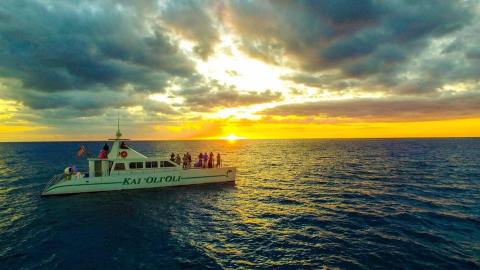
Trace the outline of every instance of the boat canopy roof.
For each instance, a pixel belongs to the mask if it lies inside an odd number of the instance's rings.
[[[143,160],[148,158],[148,157],[140,153],[126,144],[129,139],[121,139],[122,134],[120,131],[120,125],[118,119],[118,126],[117,131],[115,135],[115,139],[109,139],[114,141],[109,153],[108,154],[108,160],[112,161],[116,161],[123,160],[121,161],[136,160]]]
[[[147,159],[148,157],[140,153],[129,146],[127,144],[124,140],[116,139],[114,142],[108,155],[108,159],[111,160],[126,159],[124,160],[133,159]]]

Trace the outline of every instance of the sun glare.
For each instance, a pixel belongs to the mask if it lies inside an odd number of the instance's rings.
[[[231,134],[227,136],[222,138],[222,139],[233,142],[233,141],[242,140],[240,139],[245,139],[244,137],[240,137],[234,134]]]

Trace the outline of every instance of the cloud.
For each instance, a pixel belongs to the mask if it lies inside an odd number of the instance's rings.
[[[219,40],[219,34],[212,18],[208,12],[210,5],[208,2],[202,1],[170,1],[166,4],[166,8],[162,12],[161,19],[169,28],[183,37],[196,43],[194,50],[199,56],[205,59],[213,53],[214,46]]]
[[[10,100],[16,100],[34,110],[41,110],[63,108],[68,108],[79,112],[78,116],[84,116],[90,114],[88,111],[95,111],[100,112],[108,109],[115,108],[133,106],[137,104],[142,103],[145,98],[145,93],[136,91],[132,89],[128,90],[122,89],[113,89],[102,87],[93,87],[82,91],[68,90],[51,92],[51,93],[34,89],[23,88],[21,81],[14,79],[0,79],[0,98]]]
[[[161,102],[149,100],[143,104],[143,109],[149,112],[159,113],[169,115],[177,115],[180,113],[177,111],[168,104],[164,102]]]
[[[165,119],[157,114],[174,115],[178,113],[168,104],[153,103],[148,97],[153,93],[164,93],[170,82],[176,78],[195,81],[198,76],[192,60],[182,53],[175,41],[171,40],[166,29],[158,22],[159,8],[155,1],[130,2],[112,1],[93,1],[74,3],[51,1],[7,1],[0,1],[0,98],[16,101],[25,106],[17,115],[19,119],[49,126],[65,127],[84,126],[95,121],[101,126],[109,123],[106,117],[117,109],[125,110],[130,107],[140,106],[159,122]],[[152,121],[151,119],[136,117],[137,122]]]
[[[189,110],[199,112],[211,112],[218,109],[246,106],[256,104],[266,103],[283,100],[283,96],[281,92],[277,92],[269,90],[261,91],[246,91],[237,89],[235,86],[223,84],[215,80],[204,80],[200,81],[195,81],[195,83],[191,85],[186,85],[179,90],[172,92],[174,96],[182,97],[183,101],[179,106],[185,107]]]
[[[315,74],[303,72],[298,72],[296,73],[289,74],[279,77],[283,80],[291,81],[305,86],[314,88],[325,91],[334,92],[343,91],[349,88],[358,87],[359,83],[357,79],[347,79],[343,78],[340,74],[336,73],[319,74]]]
[[[102,2],[85,2],[77,4],[53,1],[45,3],[28,1],[7,1],[0,2],[0,45],[2,49],[0,56],[0,68],[2,76],[20,79],[26,88],[47,92],[88,89],[97,86],[116,88],[129,84],[140,90],[161,90],[170,76],[190,76],[194,71],[193,63],[180,53],[176,45],[172,43],[164,33],[166,31],[147,13],[142,13],[141,5],[133,6],[108,1]]]
[[[258,2],[236,1],[227,2],[221,13],[224,22],[241,36],[244,50],[251,55],[276,64],[285,63],[296,65],[304,71],[318,71],[330,69],[341,69],[346,76],[363,77],[379,73],[392,72],[401,64],[413,57],[424,49],[430,38],[436,38],[453,32],[467,25],[473,16],[468,2],[452,1],[371,1],[343,0],[341,1],[265,1]]]
[[[161,133],[176,139],[205,139],[214,138],[219,136],[223,134],[222,123],[217,122],[213,121],[214,122],[207,122],[199,125],[198,123],[191,123],[187,126],[175,126],[159,127],[158,129]]]
[[[263,111],[262,114],[270,116],[278,115],[283,116],[295,115],[296,116],[314,116],[350,118],[372,121],[414,121],[457,118],[474,117],[480,116],[480,93],[478,91],[454,95],[442,96],[433,98],[407,97],[385,98],[363,98],[343,100],[325,101],[310,102],[282,105],[269,109]]]
[[[189,106],[194,111],[207,111],[209,112],[219,108],[224,108],[244,106],[256,104],[267,103],[274,101],[278,101],[282,99],[281,93],[268,90],[263,92],[241,92],[231,89],[229,90],[223,90],[207,92],[191,95],[184,96],[185,100],[185,104]]]
[[[355,1],[263,1],[259,2],[231,1],[227,2],[219,13],[223,23],[238,35],[242,49],[251,56],[272,64],[287,67],[296,71],[281,78],[321,91],[342,93],[361,92],[382,92],[391,96],[400,95],[438,95],[445,85],[459,82],[476,80],[480,74],[478,51],[480,24],[475,18],[480,17],[480,6],[478,2],[449,0],[445,1]]]
[[[95,0],[76,3],[46,0],[37,1],[5,0],[0,2],[0,99],[18,104],[18,109],[8,121],[39,124],[60,129],[76,127],[78,131],[93,123],[106,126],[114,119],[116,110],[142,124],[183,122],[193,116],[202,122],[203,112],[214,112],[219,109],[295,100],[296,104],[283,105],[261,112],[264,120],[277,121],[284,116],[326,117],[373,121],[409,121],[478,116],[480,64],[480,3],[476,1],[450,0],[416,1],[403,0],[387,1],[368,0],[300,1],[160,1],[151,0],[135,1]],[[272,86],[255,92],[245,91],[232,83],[244,79],[252,59],[242,59],[245,55],[273,66]],[[343,100],[303,102],[318,97],[335,97]],[[224,78],[212,74],[216,72],[224,74]],[[159,101],[149,99],[155,93]],[[234,67],[240,57],[239,67]],[[381,98],[358,98],[376,96]]]

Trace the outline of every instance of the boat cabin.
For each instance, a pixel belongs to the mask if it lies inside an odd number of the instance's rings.
[[[160,169],[164,170],[175,169],[180,166],[169,160],[163,160],[163,158],[157,157],[148,157],[138,152],[127,145],[128,140],[116,138],[107,157],[106,159],[92,158],[88,158],[89,170],[89,177],[100,177],[113,175],[136,174],[148,173]]]

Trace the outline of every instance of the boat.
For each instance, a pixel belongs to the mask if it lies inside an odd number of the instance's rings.
[[[193,168],[189,166],[185,167],[162,157],[148,157],[144,155],[127,145],[128,139],[123,139],[122,140],[119,125],[114,139],[108,139],[114,142],[105,158],[88,158],[88,172],[75,172],[71,167],[67,167],[64,172],[53,176],[44,189],[41,195],[44,196],[94,192],[113,191],[154,188],[228,182],[235,182],[236,171],[236,167]]]

